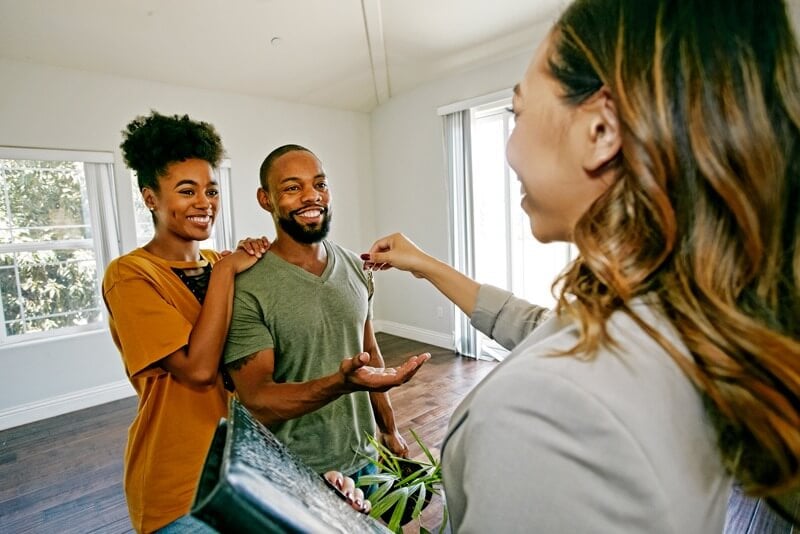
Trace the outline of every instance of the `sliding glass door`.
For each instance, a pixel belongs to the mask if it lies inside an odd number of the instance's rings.
[[[520,184],[506,162],[505,146],[513,127],[513,115],[507,110],[511,99],[503,99],[450,114],[444,118],[450,170],[451,189],[453,257],[456,268],[479,281],[507,289],[536,304],[551,307],[556,303],[551,290],[552,282],[574,255],[572,247],[563,243],[543,245],[532,237],[528,218],[520,208]],[[463,354],[481,358],[504,359],[506,352],[501,347],[469,326],[468,319],[461,314],[457,314],[455,337],[457,348]]]

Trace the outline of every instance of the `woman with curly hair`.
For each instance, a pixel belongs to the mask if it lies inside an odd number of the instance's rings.
[[[523,187],[522,206],[539,241],[573,241],[581,254],[560,276],[558,307],[551,314],[499,289],[477,283],[423,252],[400,233],[378,240],[364,257],[368,267],[402,269],[429,280],[469,316],[474,326],[514,351],[456,409],[442,450],[445,490],[455,532],[721,532],[733,477],[752,496],[776,496],[800,486],[800,70],[800,55],[782,0],[577,0],[566,10],[539,49],[512,99],[516,122],[506,153]]]
[[[199,243],[208,239],[220,208],[219,187],[213,173],[223,157],[222,141],[212,125],[182,116],[166,116],[155,112],[128,123],[121,146],[126,164],[135,171],[144,203],[152,214],[155,232],[148,244],[110,262],[102,284],[112,337],[121,353],[128,377],[139,397],[138,413],[130,428],[125,456],[124,488],[132,522],[137,532],[178,532],[182,526],[202,533],[204,526],[186,515],[192,502],[203,463],[219,420],[227,414],[228,397],[218,368],[231,314],[234,275],[252,266],[266,250],[265,242],[257,241],[224,257],[210,250],[200,250]]]

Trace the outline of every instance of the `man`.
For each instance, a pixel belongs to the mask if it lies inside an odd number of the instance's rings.
[[[397,428],[387,390],[408,380],[429,357],[428,353],[411,358],[398,368],[386,369],[374,335],[371,319],[371,283],[357,255],[325,239],[331,223],[331,197],[327,178],[318,158],[306,148],[288,144],[273,151],[261,164],[258,203],[271,213],[278,233],[267,254],[243,276],[237,277],[232,318],[224,359],[241,402],[294,452],[319,473],[332,469],[356,477],[367,470],[375,453],[364,433],[375,434],[376,421],[382,441],[395,453],[407,454],[407,446]]]

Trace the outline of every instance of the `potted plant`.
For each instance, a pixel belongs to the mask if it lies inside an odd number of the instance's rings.
[[[426,459],[420,460],[404,458],[395,454],[371,435],[366,436],[376,449],[378,458],[368,457],[369,461],[378,467],[378,473],[371,475],[363,475],[357,482],[358,486],[378,485],[377,489],[369,496],[372,506],[371,516],[382,519],[393,532],[401,533],[401,526],[419,517],[423,509],[430,501],[433,494],[440,494],[442,481],[440,462],[431,453],[412,428],[411,433],[423,452]],[[447,525],[447,507],[443,504],[443,516],[441,530]]]

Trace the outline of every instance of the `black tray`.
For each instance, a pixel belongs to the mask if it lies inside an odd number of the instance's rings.
[[[322,478],[287,449],[236,400],[232,398],[227,419],[222,419],[213,439],[201,476],[191,514],[221,532],[251,533],[389,533],[388,529],[379,522],[354,510],[331,489]]]

